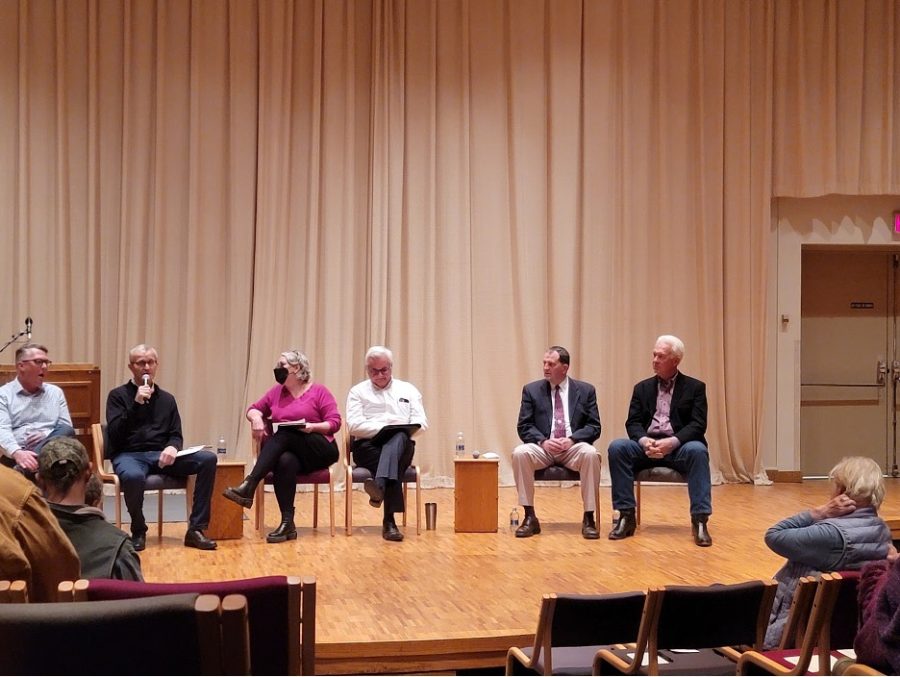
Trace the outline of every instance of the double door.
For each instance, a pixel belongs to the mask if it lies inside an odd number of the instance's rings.
[[[802,255],[800,451],[801,471],[805,477],[824,477],[843,456],[867,456],[873,458],[886,473],[897,475],[898,395],[900,388],[900,342],[898,338],[898,305],[900,301],[900,255],[891,252],[866,249],[805,249]]]

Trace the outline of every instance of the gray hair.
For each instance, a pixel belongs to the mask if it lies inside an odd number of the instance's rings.
[[[368,366],[369,361],[374,358],[383,357],[387,359],[391,366],[393,366],[393,354],[391,350],[383,346],[377,345],[378,346],[373,346],[368,349],[365,356],[365,366]]]
[[[829,473],[829,478],[839,490],[857,503],[870,504],[877,510],[883,501],[885,490],[883,475],[881,468],[874,460],[868,457],[855,456],[843,458]]]
[[[301,381],[308,382],[311,377],[311,371],[309,359],[304,353],[296,349],[291,349],[280,354],[284,358],[289,365],[300,367],[298,374]]]
[[[142,343],[135,346],[130,349],[128,354],[129,358],[129,363],[132,363],[134,358],[138,354],[149,353],[153,353],[153,359],[158,360],[159,359],[157,350],[153,347]]]
[[[46,346],[33,342],[28,342],[16,349],[15,357],[16,363],[23,361],[25,355],[31,351],[38,350],[48,354],[48,350]]]
[[[673,355],[680,361],[683,359],[684,353],[684,344],[681,339],[673,335],[662,335],[657,338],[656,344],[661,343],[669,346]]]

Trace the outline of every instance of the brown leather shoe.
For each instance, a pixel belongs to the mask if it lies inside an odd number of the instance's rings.
[[[692,516],[692,532],[694,541],[697,546],[704,547],[708,547],[712,545],[712,539],[709,533],[706,516],[698,518]]]
[[[618,519],[613,529],[609,532],[608,537],[611,540],[620,540],[634,535],[636,528],[635,514],[633,509],[622,509]]]
[[[520,527],[516,530],[515,535],[518,538],[526,538],[540,533],[541,529],[539,521],[536,516],[528,515],[524,519]]]
[[[599,533],[592,517],[586,517],[583,519],[582,530],[581,531],[583,538],[590,540],[599,539]]]
[[[377,508],[381,506],[384,496],[384,492],[377,482],[374,478],[366,478],[364,482],[364,490],[369,496],[369,502],[370,506]]]

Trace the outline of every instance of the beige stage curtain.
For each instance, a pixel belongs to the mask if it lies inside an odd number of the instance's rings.
[[[900,194],[900,0],[782,0],[776,4],[774,59],[775,68],[774,147],[774,196],[808,197],[835,193],[853,195],[876,194]]]
[[[161,349],[160,384],[180,398],[188,442],[212,441],[223,432],[242,458],[249,454],[243,410],[271,384],[271,367],[281,349],[302,348],[343,409],[347,388],[363,377],[362,354],[374,342],[396,350],[396,375],[420,386],[432,424],[416,456],[430,485],[451,480],[453,436],[462,429],[469,447],[501,452],[501,481],[511,483],[509,464],[521,386],[540,376],[541,356],[551,342],[573,351],[572,375],[596,384],[604,430],[598,449],[621,435],[632,385],[650,373],[650,350],[658,333],[677,333],[688,344],[684,371],[708,382],[710,402],[709,437],[716,481],[765,481],[759,464],[764,356],[765,261],[773,177],[806,171],[822,139],[805,137],[785,167],[786,102],[815,101],[817,89],[784,77],[790,53],[815,53],[831,3],[761,1],[401,0],[0,0],[0,246],[6,254],[0,319],[12,330],[30,313],[55,360],[97,362],[103,370],[103,392],[126,379],[125,350],[143,340]],[[896,80],[896,3],[864,3],[863,17],[891,40],[866,43],[865,59],[835,56],[834,82]],[[863,121],[835,127],[832,143],[843,157],[865,157],[878,143],[897,152],[896,131],[886,123],[873,130],[868,106]],[[883,158],[865,170],[873,185],[896,188],[896,163]],[[897,110],[893,92],[879,110]]]

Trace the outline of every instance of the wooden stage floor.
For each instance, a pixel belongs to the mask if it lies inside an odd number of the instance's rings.
[[[208,553],[182,547],[185,523],[166,523],[162,545],[155,539],[155,524],[148,533],[148,548],[142,555],[143,571],[148,581],[214,580],[275,574],[313,575],[318,579],[317,634],[317,672],[327,674],[447,671],[501,665],[508,646],[531,641],[543,592],[593,593],[632,590],[667,584],[703,584],[771,577],[783,561],[764,545],[764,531],[779,519],[828,500],[829,484],[825,480],[767,486],[729,485],[713,487],[712,548],[698,548],[692,543],[685,486],[644,486],[643,521],[635,537],[614,543],[604,537],[610,526],[610,488],[601,488],[602,513],[601,540],[587,541],[580,537],[581,500],[579,487],[538,486],[535,500],[543,534],[529,539],[516,539],[507,531],[508,515],[516,501],[514,488],[500,488],[498,523],[504,527],[495,534],[455,534],[453,527],[453,489],[423,490],[423,501],[437,502],[437,529],[416,535],[413,511],[403,543],[387,543],[380,536],[380,511],[369,507],[365,493],[353,491],[355,531],[350,538],[343,533],[344,493],[335,493],[338,528],[332,539],[327,526],[327,495],[320,496],[320,526],[312,530],[312,494],[299,494],[296,500],[299,540],[270,545],[256,535],[249,520],[244,522],[244,539],[220,541],[218,551]],[[900,479],[889,479],[882,517],[900,518]],[[274,528],[278,513],[273,494],[268,493],[266,511],[270,528]]]

